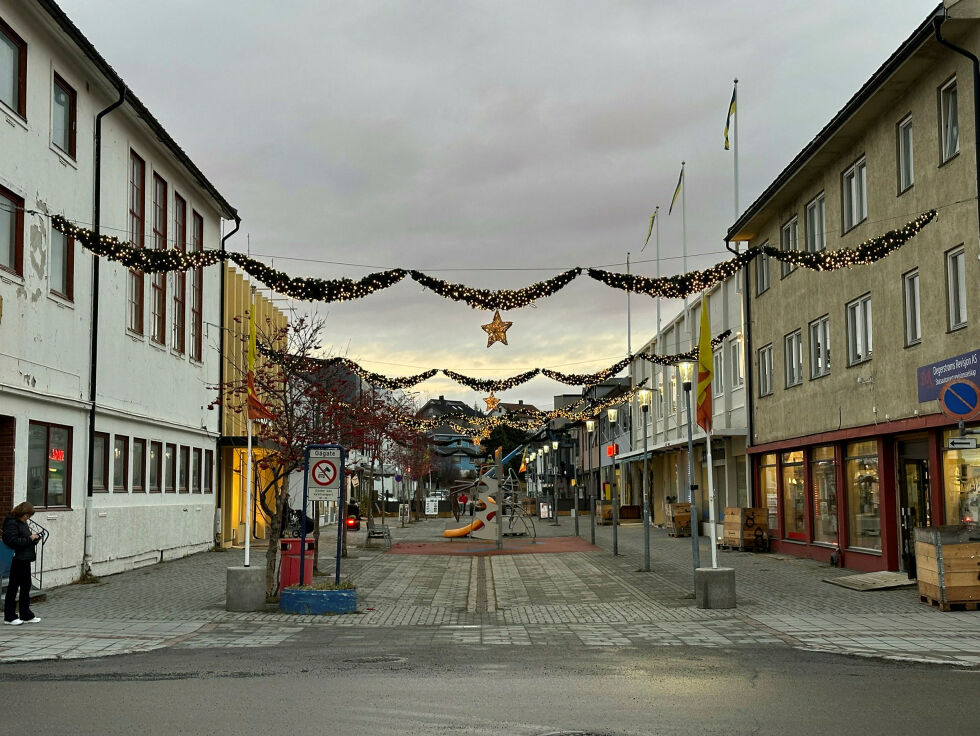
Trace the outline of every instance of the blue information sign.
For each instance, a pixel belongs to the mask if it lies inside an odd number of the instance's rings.
[[[928,365],[919,367],[917,371],[918,399],[919,403],[937,400],[944,385],[958,379],[964,379],[975,384],[980,383],[980,349],[968,353],[956,356]]]

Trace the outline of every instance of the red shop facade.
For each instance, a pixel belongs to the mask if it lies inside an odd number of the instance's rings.
[[[957,424],[942,414],[931,415],[813,435],[754,446],[748,450],[753,462],[755,506],[767,508],[772,551],[815,559],[860,571],[901,570],[915,574],[914,527],[977,522],[980,517],[980,450],[965,447]],[[966,424],[967,438],[978,436],[969,432],[980,429],[980,423]]]

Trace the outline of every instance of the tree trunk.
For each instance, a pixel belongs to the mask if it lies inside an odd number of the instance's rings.
[[[275,600],[279,594],[280,571],[277,562],[279,552],[281,533],[282,517],[288,494],[288,480],[284,477],[280,482],[276,500],[276,511],[270,522],[270,535],[266,558],[266,578],[267,600]]]

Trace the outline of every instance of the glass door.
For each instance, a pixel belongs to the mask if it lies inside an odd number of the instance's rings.
[[[931,525],[931,507],[929,489],[929,474],[927,460],[901,457],[899,467],[901,546],[903,567],[910,579],[915,579],[916,573],[914,531],[916,527]]]

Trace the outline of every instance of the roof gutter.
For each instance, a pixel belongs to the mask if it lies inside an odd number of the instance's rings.
[[[932,22],[936,40],[941,44],[971,61],[973,74],[973,104],[974,126],[974,169],[976,176],[976,191],[978,227],[978,243],[980,243],[980,61],[976,55],[962,48],[943,38],[940,28],[946,19],[945,15],[941,16],[938,14],[933,17]]]

